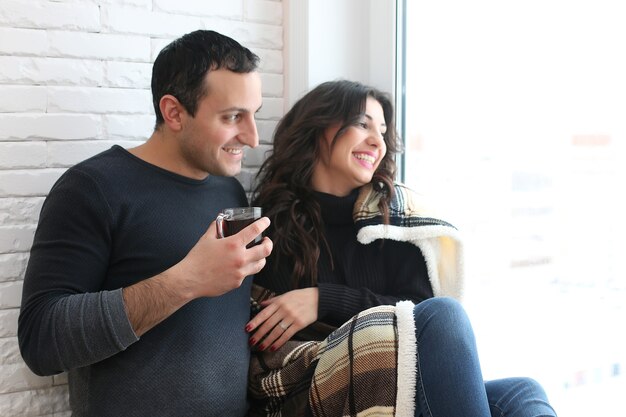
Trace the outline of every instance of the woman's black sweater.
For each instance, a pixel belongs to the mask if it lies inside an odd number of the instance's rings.
[[[318,265],[318,280],[319,294],[318,319],[333,325],[340,325],[359,312],[378,305],[392,305],[401,300],[410,300],[417,303],[434,295],[428,278],[425,260],[419,248],[411,243],[388,240],[378,240],[366,245],[359,243],[356,236],[357,232],[352,216],[352,211],[358,195],[358,188],[348,196],[340,197],[318,192],[313,194],[321,206],[324,225],[324,234],[329,245],[333,261],[322,243]],[[264,269],[255,278],[255,282],[278,293],[283,293],[292,289],[291,273],[293,265],[281,265],[277,268],[274,267],[274,258],[271,254]]]

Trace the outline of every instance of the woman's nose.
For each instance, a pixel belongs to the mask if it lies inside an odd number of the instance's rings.
[[[374,131],[369,135],[368,140],[368,144],[372,146],[379,147],[383,146],[384,142],[384,135],[382,132],[378,131]]]

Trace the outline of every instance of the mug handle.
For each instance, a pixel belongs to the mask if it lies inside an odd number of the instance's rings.
[[[217,238],[224,238],[223,224],[224,218],[225,220],[228,216],[226,214],[219,212],[216,218],[216,220]]]

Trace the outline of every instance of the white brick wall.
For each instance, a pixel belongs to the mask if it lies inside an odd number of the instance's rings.
[[[51,186],[66,168],[117,143],[128,148],[146,139],[151,133],[154,121],[150,91],[151,64],[159,50],[176,37],[195,29],[213,29],[233,37],[261,56],[264,103],[258,123],[262,146],[246,155],[240,180],[248,187],[269,146],[272,131],[283,112],[283,5],[281,1],[251,0],[0,0],[0,416],[44,416],[65,417],[70,416],[65,374],[52,377],[38,377],[31,373],[20,358],[16,336],[22,281],[34,232],[42,203]]]

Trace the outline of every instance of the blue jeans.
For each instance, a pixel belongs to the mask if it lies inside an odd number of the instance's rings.
[[[414,315],[416,328],[417,352],[416,416],[429,417],[496,417],[527,417],[556,416],[555,412],[549,404],[543,388],[535,381],[529,378],[510,378],[484,382],[482,375],[473,331],[469,320],[462,306],[454,299],[443,297],[436,297],[424,301],[415,306]]]

